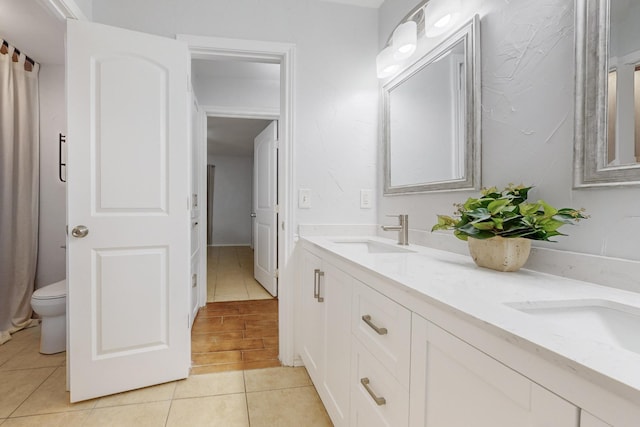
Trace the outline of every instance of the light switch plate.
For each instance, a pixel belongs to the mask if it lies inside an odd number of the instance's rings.
[[[311,190],[309,189],[299,189],[299,196],[298,207],[302,209],[310,209],[311,207]]]
[[[373,191],[369,189],[362,189],[360,192],[360,208],[364,209],[368,209],[372,208]]]

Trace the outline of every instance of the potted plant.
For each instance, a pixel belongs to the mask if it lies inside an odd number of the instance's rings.
[[[566,224],[572,224],[588,217],[584,215],[584,209],[561,208],[557,209],[542,200],[532,203],[525,202],[532,187],[510,185],[500,192],[496,187],[481,190],[481,198],[470,198],[463,204],[454,205],[457,209],[454,217],[438,214],[438,223],[432,227],[432,231],[453,229],[455,237],[468,242],[470,253],[476,263],[480,266],[502,271],[516,271],[525,263],[528,257],[532,240],[551,241],[550,238],[556,236],[565,236],[557,229]]]

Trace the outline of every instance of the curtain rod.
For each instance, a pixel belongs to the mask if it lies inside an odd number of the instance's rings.
[[[27,61],[33,66],[35,66],[35,61],[31,58],[25,54],[26,61]],[[7,41],[3,39],[2,44],[3,45],[8,49],[10,46],[10,45]],[[19,55],[21,54],[21,52],[18,48],[14,46],[14,52]]]

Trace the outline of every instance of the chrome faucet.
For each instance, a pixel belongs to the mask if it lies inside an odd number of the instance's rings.
[[[408,214],[402,214],[398,215],[386,215],[392,217],[397,217],[399,220],[399,225],[382,225],[381,228],[385,231],[398,231],[398,245],[408,245]]]

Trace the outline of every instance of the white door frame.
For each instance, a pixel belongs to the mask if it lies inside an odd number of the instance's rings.
[[[295,213],[293,191],[294,187],[294,102],[295,44],[221,38],[178,34],[176,38],[188,44],[192,59],[216,60],[229,59],[268,63],[279,63],[281,67],[280,88],[280,111],[278,115],[279,124],[278,177],[279,212],[278,227],[279,310],[279,358],[284,365],[293,366],[295,357],[294,342],[294,301],[295,267],[293,258]],[[224,107],[202,106],[207,115],[221,116],[225,113],[221,108],[226,110],[226,117],[265,118],[274,118],[272,110],[267,111],[243,109],[226,109]],[[206,250],[200,263],[206,267]],[[201,233],[201,238],[206,238],[206,233]],[[249,117],[244,116],[251,113],[256,114]],[[200,282],[205,284],[206,296],[206,279]],[[206,224],[201,228],[206,231]],[[203,182],[207,174],[203,174]]]

